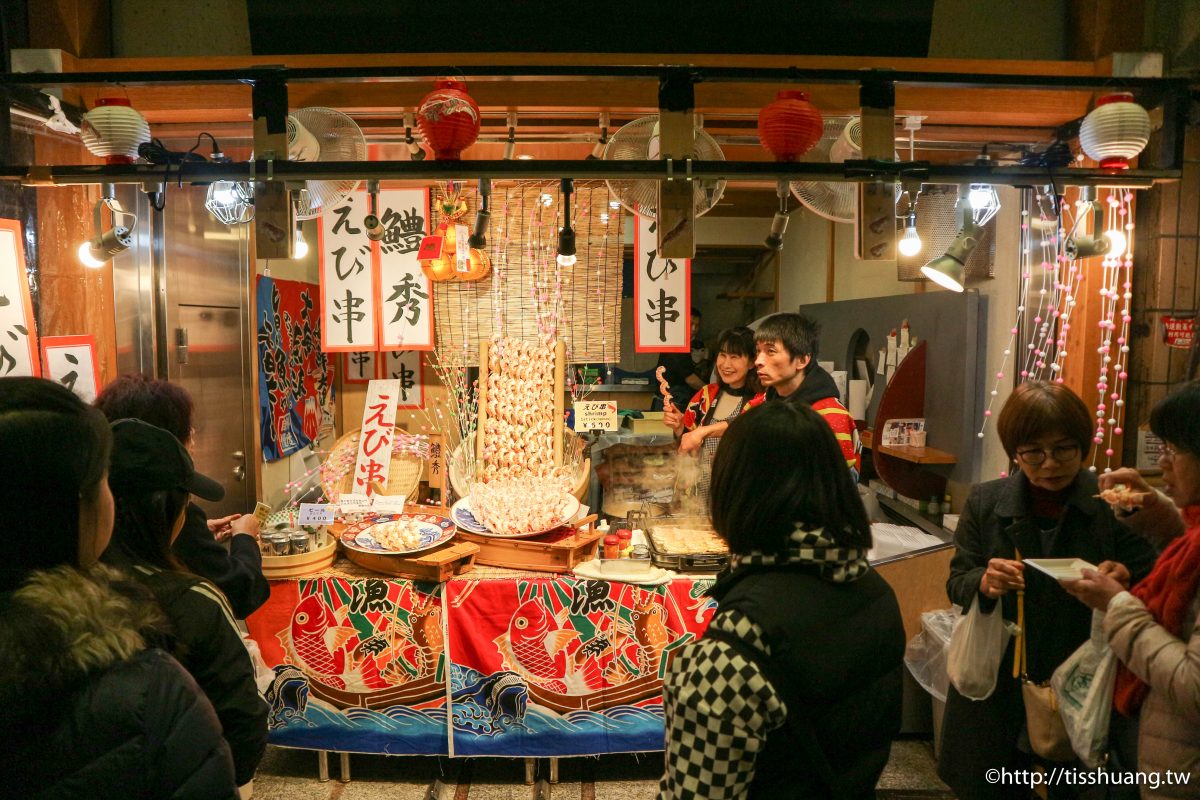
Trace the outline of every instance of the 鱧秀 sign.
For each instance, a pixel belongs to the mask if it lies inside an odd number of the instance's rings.
[[[612,401],[579,401],[574,404],[574,431],[579,432],[598,430],[613,431],[618,430],[619,426],[616,403]]]

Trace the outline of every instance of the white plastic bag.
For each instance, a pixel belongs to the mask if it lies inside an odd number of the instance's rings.
[[[912,676],[932,697],[941,702],[945,702],[948,682],[947,667],[947,657],[949,642],[956,623],[961,616],[961,609],[956,607],[925,612],[921,616],[922,630],[914,636],[907,645],[904,660]]]
[[[999,601],[990,613],[980,611],[978,593],[974,598],[968,613],[958,621],[951,636],[947,658],[947,670],[950,681],[963,696],[973,700],[986,700],[995,690],[1001,661],[1014,628],[1004,620]]]
[[[1090,768],[1098,768],[1106,752],[1113,693],[1118,664],[1103,632],[1104,612],[1094,611],[1090,638],[1060,665],[1053,674],[1051,682],[1067,732],[1076,755]]]

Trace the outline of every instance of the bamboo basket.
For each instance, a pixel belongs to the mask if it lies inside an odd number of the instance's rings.
[[[358,445],[359,429],[344,434],[335,444],[328,456],[322,471],[322,487],[326,500],[333,503],[342,493],[353,493],[353,474]],[[390,461],[387,488],[374,487],[374,494],[386,496],[404,496],[411,501],[416,499],[415,494],[424,470],[424,461],[418,456],[409,452],[393,452]],[[402,428],[394,428],[400,433],[406,433]],[[348,459],[349,469],[344,468]]]
[[[329,568],[334,562],[337,552],[337,539],[327,532],[322,535],[322,544],[317,548],[306,553],[282,556],[266,555],[262,556],[262,573],[268,580],[280,580],[301,577],[317,573]]]

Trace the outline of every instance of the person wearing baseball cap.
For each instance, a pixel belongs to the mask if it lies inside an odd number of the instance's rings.
[[[253,666],[225,595],[212,583],[187,571],[171,548],[183,525],[190,494],[214,502],[225,494],[219,483],[197,472],[188,453],[172,433],[137,419],[120,419],[111,424],[113,444],[108,480],[116,506],[112,541],[102,559],[125,570],[152,592],[170,621],[177,640],[176,656],[193,675],[214,707],[233,756],[235,777],[240,788],[250,782],[266,748],[268,708],[257,692]]]

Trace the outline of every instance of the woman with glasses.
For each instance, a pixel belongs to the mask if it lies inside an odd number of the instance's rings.
[[[1143,788],[1143,798],[1173,798],[1196,797],[1200,780],[1200,626],[1196,626],[1200,610],[1200,383],[1191,382],[1161,402],[1151,413],[1150,429],[1166,442],[1159,459],[1166,493],[1182,513],[1182,531],[1178,519],[1164,513],[1161,526],[1142,526],[1146,535],[1165,545],[1151,573],[1130,590],[1107,575],[1085,570],[1083,580],[1064,583],[1065,588],[1091,608],[1105,612],[1104,631],[1119,662],[1113,705],[1121,714],[1138,719],[1137,771],[1160,777],[1161,784]],[[1118,479],[1141,493],[1138,517],[1143,517],[1163,502],[1137,475],[1114,475],[1113,484]],[[1167,782],[1168,771],[1187,773],[1187,781]]]
[[[959,522],[947,593],[966,612],[977,599],[982,613],[992,613],[998,604],[1005,620],[1017,622],[1017,593],[1023,591],[1028,678],[1041,684],[1090,635],[1091,611],[1074,600],[1057,581],[1021,563],[1027,558],[1081,558],[1100,567],[1100,573],[1127,587],[1148,573],[1155,559],[1152,546],[1116,519],[1107,504],[1097,498],[1097,478],[1082,466],[1092,444],[1092,417],[1082,400],[1063,385],[1031,381],[1018,386],[1000,412],[996,428],[1006,452],[1018,465],[1011,476],[973,486]],[[995,692],[984,701],[969,700],[949,687],[943,726],[938,774],[962,798],[1028,798],[1030,787],[1010,786],[987,782],[988,769],[1027,769],[1044,762],[1032,753],[1025,725],[1025,714],[1019,679],[1013,678],[1013,642],[1001,660]],[[1049,786],[1050,798],[1076,797],[1074,786]]]

